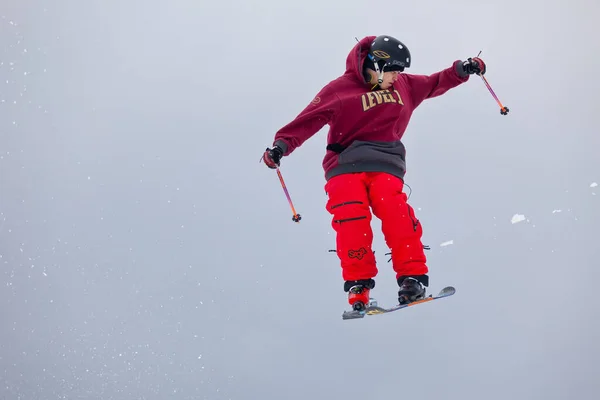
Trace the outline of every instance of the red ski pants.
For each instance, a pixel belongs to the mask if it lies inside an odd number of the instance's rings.
[[[372,213],[381,220],[381,228],[387,245],[390,249],[393,267],[397,277],[409,275],[422,275],[427,273],[426,258],[421,240],[422,234],[421,224],[415,216],[413,208],[407,203],[407,197],[403,190],[403,180],[390,174],[378,172],[364,172],[338,175],[330,179],[324,187],[329,197],[326,208],[332,215],[332,226],[336,233],[336,242],[337,254],[341,262],[342,276],[345,281],[375,278],[378,272],[374,255],[372,249],[373,233],[371,225]]]

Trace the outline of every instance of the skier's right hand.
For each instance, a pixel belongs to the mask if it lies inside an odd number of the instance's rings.
[[[283,150],[279,146],[275,146],[271,149],[267,148],[263,155],[263,160],[267,166],[272,169],[277,168],[280,164],[281,157],[283,156]]]

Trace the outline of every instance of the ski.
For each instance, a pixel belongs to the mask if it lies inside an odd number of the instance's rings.
[[[378,315],[387,313],[424,303],[451,296],[455,294],[456,290],[453,286],[447,286],[440,291],[437,295],[430,295],[422,299],[407,304],[397,305],[387,308],[378,306],[376,299],[371,298],[367,307],[363,310],[344,311],[342,315],[343,320],[363,318],[366,315]]]

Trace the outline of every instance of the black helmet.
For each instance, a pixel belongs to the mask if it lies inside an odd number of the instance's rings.
[[[404,71],[405,68],[409,68],[411,64],[411,54],[407,47],[401,42],[395,38],[388,35],[380,35],[374,39],[369,50],[368,57],[373,64],[375,70],[381,75],[385,72],[390,71]]]

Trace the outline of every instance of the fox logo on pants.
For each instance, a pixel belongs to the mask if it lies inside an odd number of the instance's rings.
[[[348,253],[348,257],[351,258],[356,258],[360,260],[367,254],[366,248],[362,247],[358,250],[349,250]]]

